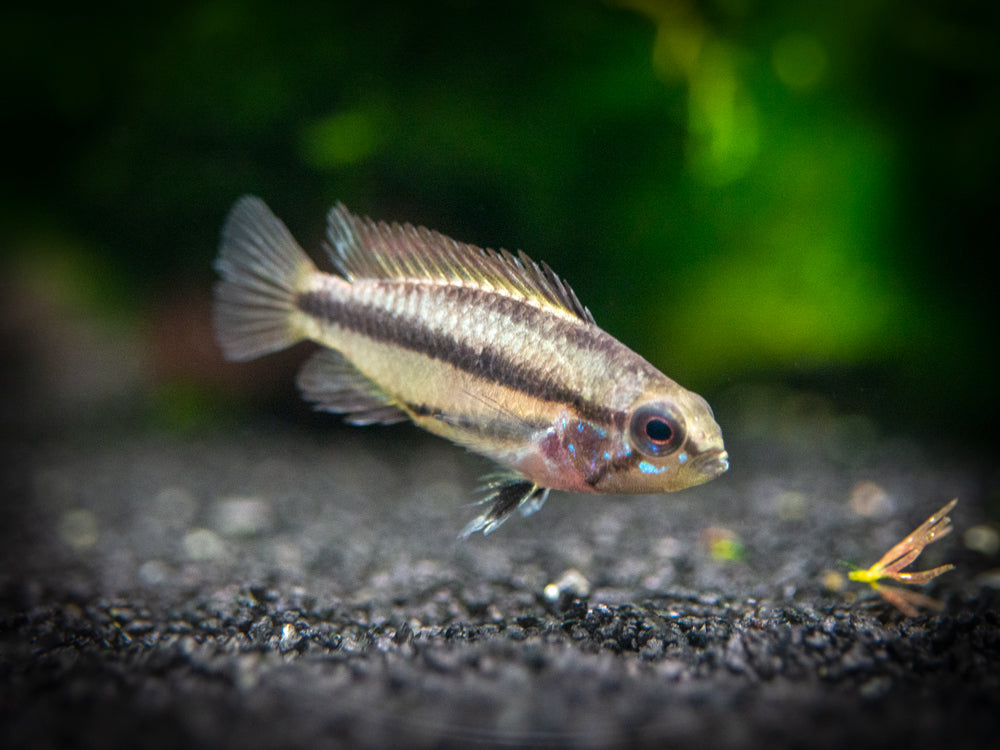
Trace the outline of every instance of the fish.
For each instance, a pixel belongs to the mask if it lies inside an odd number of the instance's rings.
[[[483,478],[482,512],[465,526],[460,536],[494,532],[516,509],[525,516],[540,509],[551,492],[654,494],[700,485],[726,472],[730,465],[720,429],[706,400],[676,383],[600,327],[570,287],[546,263],[537,263],[522,251],[484,249],[411,224],[378,222],[352,214],[339,202],[328,212],[325,248],[335,272],[321,271],[261,199],[246,195],[234,204],[223,226],[214,292],[213,322],[218,343],[228,360],[247,361],[308,340],[320,345],[296,376],[299,390],[317,409],[339,414],[356,426],[407,421],[497,463],[499,470]]]

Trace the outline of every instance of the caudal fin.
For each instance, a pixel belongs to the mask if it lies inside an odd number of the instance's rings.
[[[226,357],[231,360],[247,360],[290,346],[305,337],[296,322],[298,313],[294,297],[316,268],[284,225],[258,197],[245,196],[234,205],[223,228],[220,252],[214,266],[221,277],[215,288],[214,325],[218,341]]]

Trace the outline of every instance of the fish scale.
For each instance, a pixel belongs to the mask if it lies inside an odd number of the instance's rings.
[[[324,347],[306,363],[297,381],[302,392],[320,409],[341,413],[357,425],[407,420],[493,460],[504,468],[486,484],[486,509],[463,533],[494,530],[518,507],[524,513],[539,509],[551,489],[604,493],[668,492],[707,482],[728,469],[728,455],[710,407],[597,326],[572,289],[545,264],[537,264],[524,253],[485,250],[412,225],[378,223],[356,217],[339,204],[329,212],[328,247],[337,275],[321,272],[262,201],[249,195],[236,203],[226,223],[216,267],[222,279],[216,286],[214,317],[217,336],[224,353],[233,360],[251,359],[309,338]]]

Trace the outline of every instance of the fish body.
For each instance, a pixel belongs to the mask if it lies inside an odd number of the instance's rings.
[[[228,359],[247,360],[309,339],[323,347],[304,365],[297,379],[301,391],[321,409],[344,414],[354,424],[389,423],[406,420],[495,461],[504,469],[487,480],[487,510],[467,526],[464,533],[492,531],[517,508],[526,513],[541,507],[550,489],[603,493],[654,493],[677,490],[708,481],[729,469],[721,432],[705,399],[683,388],[599,327],[568,285],[544,264],[539,265],[525,255],[479,249],[420,227],[374,222],[354,216],[338,203],[328,215],[328,249],[337,274],[321,273],[263,201],[247,196],[236,203],[225,225],[216,267],[222,279],[216,286],[214,320],[219,343]]]

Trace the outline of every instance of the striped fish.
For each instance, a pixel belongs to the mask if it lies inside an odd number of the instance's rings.
[[[221,277],[215,289],[214,324],[222,350],[230,360],[248,360],[308,339],[323,347],[303,366],[297,381],[302,393],[320,409],[343,414],[353,424],[391,423],[406,420],[497,462],[503,469],[486,478],[483,512],[464,528],[463,537],[480,530],[489,534],[517,508],[525,515],[541,507],[551,489],[596,493],[655,493],[677,490],[708,481],[729,469],[721,434],[707,401],[678,385],[599,327],[571,289],[546,264],[537,264],[524,254],[479,249],[417,226],[373,222],[353,215],[340,203],[328,213],[329,253],[337,274],[320,272],[285,227],[257,197],[239,199],[226,221],[216,268]]]

